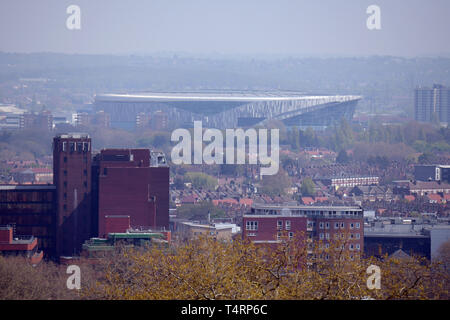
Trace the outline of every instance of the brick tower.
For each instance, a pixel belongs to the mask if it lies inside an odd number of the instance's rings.
[[[57,256],[72,256],[78,254],[84,241],[92,235],[91,223],[91,138],[86,134],[63,134],[54,137],[53,146],[53,160],[54,184],[56,187],[57,211],[56,236],[56,248]]]

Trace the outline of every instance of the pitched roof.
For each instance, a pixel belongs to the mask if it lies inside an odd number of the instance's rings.
[[[313,204],[314,202],[314,200],[310,197],[302,197],[301,199],[303,203],[304,204],[308,205],[309,204]]]
[[[398,250],[391,254],[390,256],[391,258],[402,259],[409,259],[412,257],[406,253],[401,249],[398,249]]]

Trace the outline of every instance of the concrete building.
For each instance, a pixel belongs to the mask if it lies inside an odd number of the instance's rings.
[[[182,240],[186,241],[187,240],[194,239],[202,235],[205,236],[210,236],[218,240],[227,241],[232,241],[232,237],[236,232],[236,226],[231,224],[205,224],[193,222],[179,222],[177,233]]]
[[[414,165],[414,179],[418,181],[439,181],[450,184],[450,165]]]
[[[426,87],[420,87],[415,89],[415,120],[422,122],[432,122],[434,123],[439,122],[443,124],[448,124],[450,121],[450,88],[435,84],[432,88]]]
[[[386,254],[390,256],[397,251],[401,250],[410,256],[421,256],[431,260],[431,239],[430,232],[420,226],[416,226],[409,224],[380,224],[382,225],[365,228],[364,235],[364,244],[365,250],[364,252],[366,256],[382,257]]]
[[[313,179],[319,181],[323,183],[323,184],[327,186],[336,188],[341,187],[369,186],[374,185],[378,185],[379,181],[379,177],[375,176],[335,176],[331,177],[326,177]]]

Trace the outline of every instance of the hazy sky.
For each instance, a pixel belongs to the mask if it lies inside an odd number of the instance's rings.
[[[194,54],[206,54],[219,53],[223,54],[266,55],[278,54],[285,55],[396,55],[405,56],[450,54],[450,0],[272,0],[69,0],[0,0],[0,51],[15,52],[53,52],[76,53],[148,54],[160,52],[182,52]],[[71,31],[66,28],[67,13],[66,8],[73,3],[81,8],[81,30]],[[366,28],[367,6],[377,4],[381,9],[381,30],[371,31]]]

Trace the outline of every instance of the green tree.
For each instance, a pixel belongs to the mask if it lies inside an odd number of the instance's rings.
[[[185,179],[187,182],[191,182],[193,187],[195,188],[199,188],[214,189],[217,185],[217,179],[209,175],[203,173],[197,172],[189,172],[185,174]]]
[[[341,150],[338,154],[337,159],[336,157],[336,162],[342,164],[348,163],[350,159],[346,151],[345,150]]]
[[[276,175],[264,176],[261,182],[261,186],[259,188],[259,193],[264,194],[271,196],[277,196],[286,194],[286,189],[291,186],[291,180],[284,170],[280,169]]]
[[[315,193],[315,185],[311,178],[310,177],[306,177],[302,182],[301,186],[300,191],[303,196],[313,196]]]

